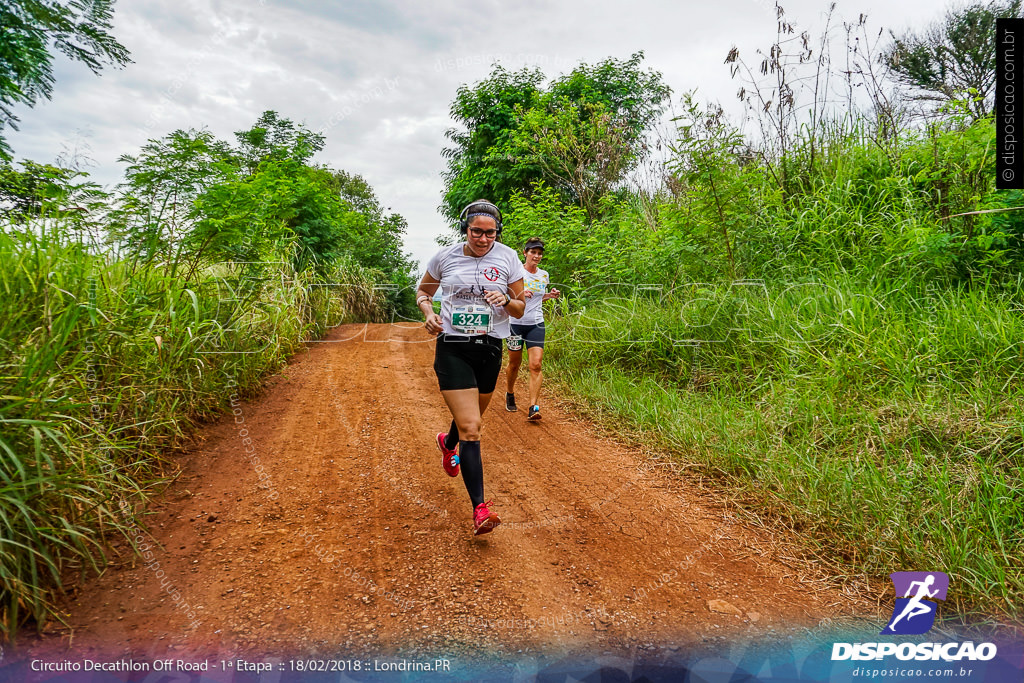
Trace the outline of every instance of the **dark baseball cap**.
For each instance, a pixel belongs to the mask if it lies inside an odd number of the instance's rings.
[[[532,237],[527,240],[524,246],[524,251],[527,251],[531,249],[537,249],[544,250],[544,243],[542,239],[538,237]]]

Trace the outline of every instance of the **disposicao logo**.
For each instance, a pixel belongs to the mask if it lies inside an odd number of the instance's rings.
[[[881,635],[919,635],[928,632],[933,627],[938,603],[933,600],[945,600],[949,584],[949,577],[943,572],[895,572],[890,575],[897,594],[896,602],[891,618]],[[971,641],[962,642],[880,643],[834,643],[831,660],[880,660],[893,655],[899,660],[938,661],[989,661],[997,655],[997,646],[992,643],[981,643],[976,645]]]
[[[945,600],[949,584],[949,577],[944,572],[896,572],[890,574],[897,596],[892,616],[886,628],[881,631],[881,635],[915,635],[927,633],[933,626],[938,604],[932,600]]]

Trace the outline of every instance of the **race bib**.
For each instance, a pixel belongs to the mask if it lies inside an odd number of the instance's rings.
[[[480,335],[489,333],[493,327],[491,318],[492,310],[490,306],[474,304],[453,306],[452,319],[452,327],[456,332],[467,335]]]

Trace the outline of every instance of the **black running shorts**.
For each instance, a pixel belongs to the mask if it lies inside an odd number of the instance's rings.
[[[486,335],[472,337],[440,334],[436,341],[434,368],[441,391],[475,388],[482,394],[488,394],[494,391],[501,368],[502,356],[502,343],[500,339]]]
[[[514,324],[510,325],[512,334],[520,336],[523,340],[527,349],[535,347],[544,347],[545,335],[545,331],[544,322],[533,325],[522,325]]]

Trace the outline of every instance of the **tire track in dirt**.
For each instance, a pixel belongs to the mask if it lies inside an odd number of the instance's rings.
[[[65,649],[140,656],[252,652],[312,655],[348,652],[463,652],[483,647],[491,653],[605,651],[711,646],[734,635],[782,635],[842,614],[874,614],[875,608],[820,582],[797,578],[815,575],[812,567],[790,566],[763,549],[775,546],[764,532],[742,525],[715,497],[548,402],[541,423],[526,423],[524,412],[506,413],[496,400],[486,415],[483,450],[487,499],[493,499],[505,524],[488,536],[471,536],[471,510],[462,480],[443,475],[433,438],[450,420],[432,372],[433,345],[420,326],[341,326],[294,358],[254,400],[238,403],[240,413],[204,427],[181,462],[181,477],[155,500],[148,523],[160,567],[202,621],[193,629],[150,565],[120,547],[121,561],[103,575],[86,581],[65,607],[72,630],[53,627],[31,647],[39,652]],[[249,437],[270,484],[263,486],[243,439]],[[740,614],[710,612],[709,599],[730,602]]]

